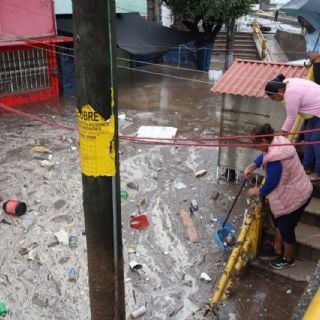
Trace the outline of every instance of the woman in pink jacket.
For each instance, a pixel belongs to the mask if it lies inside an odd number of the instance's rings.
[[[251,179],[253,171],[261,166],[265,172],[265,183],[260,187],[256,186],[248,190],[248,196],[256,196],[267,197],[274,217],[275,231],[274,249],[275,257],[270,263],[273,268],[279,269],[294,266],[294,256],[296,239],[295,234],[295,228],[305,208],[310,201],[313,188],[309,178],[306,174],[295,149],[294,145],[284,145],[291,143],[284,136],[276,136],[266,137],[262,135],[274,134],[274,131],[269,124],[266,124],[255,127],[251,134],[255,136],[254,143],[262,145],[256,148],[262,152],[244,171],[244,175],[246,179]]]
[[[320,141],[320,86],[314,82],[309,80],[298,78],[289,78],[287,79],[281,74],[274,79],[268,82],[265,88],[265,92],[273,101],[284,101],[287,115],[284,123],[282,127],[282,132],[289,132],[293,126],[298,115],[300,115],[308,120],[306,130],[319,129],[319,131],[305,134],[303,139],[307,142],[312,142]],[[320,144],[309,145],[305,145],[303,163],[306,173],[310,174],[314,171],[320,179]]]

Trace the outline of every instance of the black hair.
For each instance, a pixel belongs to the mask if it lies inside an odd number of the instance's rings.
[[[264,135],[274,134],[274,130],[270,124],[268,123],[264,123],[266,124],[258,125],[252,129],[254,130],[251,131],[251,135],[257,136]],[[269,143],[273,140],[273,136],[266,136],[268,137],[263,137],[259,138],[255,137],[254,141],[258,143],[262,141],[262,139],[266,139]]]
[[[280,90],[286,87],[286,83],[285,83],[282,81],[286,78],[285,77],[283,74],[279,74],[277,77],[267,83],[265,87],[265,93],[270,96],[270,95],[274,95],[278,93],[279,91]]]

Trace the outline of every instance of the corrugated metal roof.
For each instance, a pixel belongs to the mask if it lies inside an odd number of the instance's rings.
[[[278,63],[248,60],[238,60],[237,58],[231,66],[222,76],[219,80],[211,89],[212,92],[254,97],[267,97],[264,92],[264,89],[267,82],[275,78],[278,74],[282,73],[287,78],[293,77],[302,78],[306,78],[307,72],[307,68],[303,66],[292,65],[284,63]]]

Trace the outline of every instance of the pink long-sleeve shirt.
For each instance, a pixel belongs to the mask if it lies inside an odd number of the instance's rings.
[[[286,105],[286,110],[287,116],[282,128],[283,131],[290,131],[293,126],[296,119],[299,113],[320,117],[320,85],[319,85],[312,81],[299,78],[289,78],[284,80],[287,84],[286,90],[284,96],[284,101]]]

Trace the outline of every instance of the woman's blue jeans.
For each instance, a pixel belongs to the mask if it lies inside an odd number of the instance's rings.
[[[309,169],[312,170],[318,174],[320,174],[320,144],[314,144],[316,145],[309,144],[311,145],[305,145],[304,148],[304,155],[303,164],[305,169]],[[319,117],[314,117],[308,120],[306,131],[307,130],[320,129],[320,119]],[[320,130],[318,132],[306,133],[305,133],[304,137],[305,142],[320,141]]]

